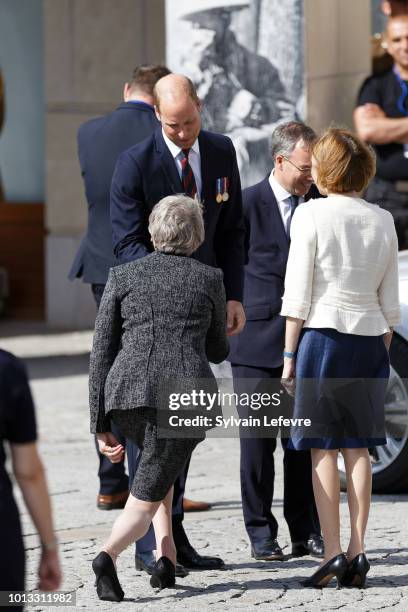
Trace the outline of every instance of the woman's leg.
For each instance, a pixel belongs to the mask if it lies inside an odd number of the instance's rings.
[[[340,492],[340,484],[337,464],[338,450],[311,449],[313,487],[325,548],[325,562],[331,559],[342,552],[340,542],[340,521],[339,514]]]
[[[176,549],[173,538],[172,527],[172,508],[173,488],[172,486],[165,498],[161,503],[153,519],[153,523],[156,540],[156,558],[158,559],[163,556],[167,557],[169,559],[176,565]]]
[[[351,532],[351,537],[347,552],[348,559],[351,560],[360,553],[364,551],[364,538],[370,509],[372,477],[371,474],[371,464],[367,448],[346,448],[341,450],[344,457],[347,481],[347,493],[350,516]]]
[[[130,493],[124,509],[115,521],[110,536],[102,549],[109,554],[114,562],[119,554],[129,545],[145,535],[150,525],[157,510],[162,502],[149,502],[137,499]]]

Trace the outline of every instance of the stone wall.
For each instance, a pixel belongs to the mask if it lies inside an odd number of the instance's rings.
[[[46,153],[46,226],[48,234],[46,242],[47,319],[52,326],[79,327],[93,324],[95,309],[89,286],[79,281],[69,282],[67,276],[86,224],[86,205],[76,150],[76,132],[82,122],[111,110],[121,101],[124,82],[128,80],[135,65],[146,62],[159,62],[165,59],[164,5],[162,0],[57,0],[43,0],[44,30]]]
[[[48,233],[46,245],[47,319],[52,326],[81,327],[93,324],[95,309],[89,286],[79,281],[72,283],[67,280],[67,274],[86,224],[86,206],[76,151],[76,131],[81,122],[112,109],[121,101],[123,85],[135,65],[144,62],[157,62],[165,60],[165,0],[44,0],[44,48],[46,91],[46,225]],[[286,108],[290,115],[293,109],[316,129],[320,131],[333,122],[351,126],[353,106],[359,85],[370,70],[371,1],[365,0],[289,0],[283,4],[280,0],[251,0],[247,36],[243,27],[244,10],[235,12],[230,26],[237,35],[238,52],[242,54],[242,45],[274,65],[285,52],[292,65],[281,78],[288,98]],[[238,156],[245,161],[247,152],[255,151],[263,127],[255,125],[259,115],[267,115],[269,100],[257,100],[262,94],[233,96],[231,111],[226,117],[239,137],[237,141]],[[194,0],[188,12],[180,0],[167,0],[167,34],[184,39],[181,30],[174,30],[175,15],[171,11],[172,6],[180,13],[190,13],[205,5],[208,0]],[[265,175],[270,166],[267,131],[259,159],[257,181]],[[292,17],[288,22],[291,30],[286,34],[279,29],[279,46],[272,54],[278,33],[272,26],[282,19],[283,7]],[[250,125],[238,125],[245,107]],[[191,18],[183,23],[183,31],[192,29]],[[304,83],[306,103],[299,104]],[[230,6],[246,3],[231,0],[224,4]],[[291,40],[296,42],[291,50],[287,52]],[[222,79],[219,79],[220,95],[222,100]],[[223,5],[212,0],[209,6]],[[204,63],[201,72],[207,76]],[[209,84],[203,78],[203,87]],[[235,66],[232,55],[230,65]]]
[[[364,78],[370,74],[371,68],[370,44],[371,28],[371,0],[304,0],[305,52],[305,71],[307,103],[307,120],[315,130],[321,131],[333,123],[352,127],[352,114],[358,90]]]

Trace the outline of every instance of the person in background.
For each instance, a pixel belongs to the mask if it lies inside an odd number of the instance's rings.
[[[40,538],[41,548],[40,564],[38,570],[38,589],[45,591],[51,591],[59,588],[61,581],[61,575],[57,543],[52,522],[51,504],[42,463],[37,450],[36,440],[37,436],[34,406],[24,366],[21,361],[10,353],[0,350],[0,526],[2,550],[0,561],[0,591],[23,591],[25,587],[25,555],[18,509],[13,496],[11,480],[6,470],[6,442],[10,446],[12,462],[12,472],[22,492],[25,504]],[[21,610],[24,608],[15,606],[12,610]]]
[[[314,493],[324,540],[325,558],[320,568],[302,584],[308,587],[324,588],[334,576],[341,585],[363,587],[370,566],[365,554],[364,541],[370,507],[371,485],[371,465],[368,448],[386,443],[384,435],[384,403],[390,368],[388,352],[394,327],[400,320],[397,237],[392,216],[389,212],[358,197],[375,173],[375,158],[371,149],[347,130],[331,128],[313,145],[312,174],[318,190],[328,197],[301,204],[294,215],[291,228],[291,241],[281,314],[286,317],[284,364],[282,380],[291,394],[295,383],[294,419],[310,419],[311,427],[292,427],[290,444],[297,450],[311,449]],[[337,461],[339,452],[344,456],[351,530],[346,559],[341,547],[339,510],[340,485]]]
[[[279,314],[284,287],[285,272],[290,243],[290,227],[292,216],[298,204],[313,196],[311,169],[311,150],[317,136],[312,129],[300,122],[290,121],[279,125],[272,134],[271,150],[274,167],[270,175],[261,182],[243,191],[243,205],[246,228],[245,255],[244,305],[247,321],[243,333],[230,339],[231,348],[230,355],[235,391],[240,394],[267,391],[275,382],[279,383],[282,374],[284,339],[284,320]],[[277,540],[278,524],[272,512],[274,488],[276,436],[260,437],[255,434],[250,437],[243,435],[240,439],[240,470],[242,503],[245,526],[250,540],[252,556],[256,559],[268,561],[285,559]],[[287,447],[287,439],[282,437],[284,452],[284,515],[288,525],[292,544],[292,556],[310,555],[323,556],[323,545],[312,488],[310,451],[297,452]],[[249,417],[247,406],[238,406],[240,417]]]
[[[408,0],[382,0],[381,5],[381,9],[384,15],[388,17],[394,17],[400,15],[404,15],[408,14]]]
[[[373,75],[380,74],[392,68],[393,64],[393,59],[387,51],[387,45],[384,30],[386,23],[386,18],[395,16],[408,14],[408,0],[382,0],[378,8],[381,15],[373,14],[373,28],[374,32],[371,38],[372,58],[372,68]]]
[[[396,227],[400,249],[408,249],[408,80],[408,14],[402,14],[388,19],[385,37],[388,52],[393,60],[393,67],[380,74],[374,75],[367,79],[362,86],[358,98],[357,106],[354,112],[354,120],[357,133],[360,138],[374,146],[377,158],[377,166],[376,175],[368,186],[365,196],[367,201],[380,204],[384,208],[392,213]]]
[[[161,390],[164,381],[173,381],[177,388],[178,381],[187,380],[189,389],[198,389],[204,380],[215,382],[208,360],[218,363],[224,360],[229,350],[225,322],[226,303],[222,272],[216,268],[205,265],[189,256],[204,242],[204,225],[201,203],[182,194],[164,197],[154,208],[149,217],[149,231],[155,251],[147,256],[111,269],[97,318],[90,365],[90,400],[91,430],[103,444],[103,452],[112,462],[120,461],[125,450],[111,431],[112,421],[117,423],[128,439],[134,439],[141,449],[141,458],[125,508],[116,520],[111,533],[101,552],[93,561],[98,597],[103,600],[122,601],[124,594],[116,574],[115,563],[118,556],[130,543],[144,535],[153,521],[156,538],[157,556],[150,583],[154,587],[163,588],[175,585],[176,548],[172,531],[172,505],[173,485],[195,447],[205,436],[194,437],[190,429],[182,438],[167,429],[160,420]]]

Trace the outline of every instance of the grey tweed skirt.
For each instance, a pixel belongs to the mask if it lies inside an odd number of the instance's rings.
[[[137,444],[141,450],[140,461],[130,491],[135,498],[145,501],[153,502],[163,500],[181,472],[201,438],[159,438],[157,434],[157,421],[155,409],[143,407],[129,410],[112,410],[109,414],[123,435]]]

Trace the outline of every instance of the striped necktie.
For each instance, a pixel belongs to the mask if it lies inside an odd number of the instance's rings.
[[[293,215],[299,203],[299,196],[295,195],[292,195],[287,199],[290,200],[290,204],[291,208],[290,215],[287,226],[287,234],[290,240],[290,231]]]
[[[185,194],[193,198],[194,198],[197,193],[197,188],[194,175],[191,167],[188,160],[190,149],[182,149],[183,155],[185,156],[181,159],[182,173],[182,182]]]

